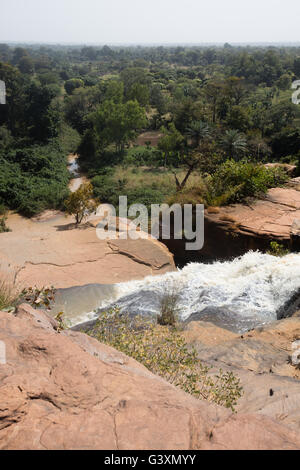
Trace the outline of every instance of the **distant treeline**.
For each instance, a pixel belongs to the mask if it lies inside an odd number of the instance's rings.
[[[162,167],[170,171],[174,191],[181,192],[192,174],[199,174],[204,179],[223,172],[247,175],[253,168],[240,165],[274,161],[298,164],[300,157],[300,107],[291,102],[291,83],[300,77],[300,47],[249,47],[225,45],[221,47],[199,46],[146,47],[38,46],[15,46],[0,43],[0,80],[5,80],[7,92],[7,104],[0,106],[0,204],[31,215],[47,207],[62,208],[67,192],[68,175],[65,162],[68,152],[78,151],[82,167],[94,180],[97,196],[105,199],[130,190],[134,201],[157,199],[165,196],[165,191],[155,185],[150,188],[145,181],[133,190],[128,182],[118,179],[116,168],[122,166],[157,168]],[[222,199],[221,176],[211,200],[234,200],[259,192],[254,188],[246,192],[243,181],[246,177],[236,176],[228,195]],[[160,137],[155,149],[149,141],[141,148],[136,148],[135,140],[139,133],[146,131],[156,132]],[[277,182],[260,173],[255,175],[269,183],[256,186],[264,188]],[[177,175],[178,170],[184,173],[181,180]],[[208,179],[203,187],[211,187]],[[199,186],[196,193],[201,199]]]

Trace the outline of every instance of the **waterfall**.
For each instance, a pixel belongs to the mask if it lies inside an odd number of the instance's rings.
[[[99,315],[102,309],[106,309],[118,305],[122,311],[132,314],[155,315],[159,312],[161,300],[166,293],[176,293],[178,297],[178,308],[181,320],[185,321],[196,320],[210,321],[218,325],[238,332],[242,332],[259,325],[263,325],[276,320],[278,311],[293,296],[300,286],[300,254],[290,254],[280,258],[258,252],[250,252],[231,261],[209,263],[190,263],[176,272],[171,272],[158,276],[149,276],[143,279],[124,283],[115,284],[109,288],[105,286],[94,286],[94,311],[70,314],[69,318],[73,325],[77,323],[95,318]],[[77,296],[82,296],[84,287],[72,288],[77,290]],[[72,302],[72,292],[70,292],[69,299],[71,306]]]

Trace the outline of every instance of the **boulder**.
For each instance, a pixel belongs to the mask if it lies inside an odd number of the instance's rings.
[[[6,344],[6,364],[0,365],[0,449],[111,449],[147,449],[151,450],[186,449],[300,449],[299,433],[261,414],[233,414],[226,409],[194,398],[149,372],[145,367],[121,353],[79,332],[69,331],[58,332],[49,317],[22,305],[16,315],[0,311],[0,339]]]

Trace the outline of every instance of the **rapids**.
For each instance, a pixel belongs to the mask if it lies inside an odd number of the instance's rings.
[[[198,320],[210,321],[233,331],[242,332],[257,326],[266,324],[276,320],[278,311],[284,306],[300,287],[300,254],[290,254],[280,258],[258,252],[249,252],[244,255],[231,261],[219,262],[214,262],[210,264],[196,263],[190,263],[176,272],[170,272],[160,276],[149,276],[141,280],[111,285],[92,285],[58,290],[54,312],[63,310],[71,325],[74,325],[97,318],[102,309],[110,308],[117,305],[123,310],[131,314],[156,315],[159,311],[161,299],[167,293],[176,293],[178,297],[178,308],[181,320],[185,321]]]

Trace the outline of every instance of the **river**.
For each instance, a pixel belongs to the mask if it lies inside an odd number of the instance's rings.
[[[69,187],[69,188],[71,192],[75,192],[81,185],[87,181],[86,177],[80,174],[79,170],[79,166],[77,160],[77,155],[71,154],[70,154],[68,158],[68,167],[70,174],[74,177],[70,180]]]
[[[59,290],[57,294],[57,303],[53,312],[63,310],[69,322],[73,325],[97,318],[103,308],[108,309],[117,305],[125,312],[132,314],[158,315],[161,300],[166,293],[176,293],[178,297],[178,308],[181,321],[200,320],[210,321],[219,326],[241,333],[255,327],[273,322],[277,319],[277,313],[300,287],[300,254],[290,254],[280,258],[258,252],[250,252],[231,261],[207,263],[190,263],[176,272],[170,272],[160,276],[149,276],[142,280],[133,281],[111,285],[92,285]]]
[[[255,327],[276,321],[278,313],[300,287],[300,254],[293,253],[280,258],[258,252],[249,252],[230,261],[216,261],[209,263],[190,262],[176,272],[170,272],[160,276],[149,276],[145,279],[110,285],[95,284],[61,289],[57,291],[53,315],[64,310],[65,318],[71,327],[97,318],[102,309],[108,309],[117,306],[123,311],[135,315],[154,316],[159,313],[161,300],[166,294],[176,294],[178,298],[177,307],[181,321],[201,320],[209,321],[229,330],[241,333]],[[70,182],[70,190],[75,192],[86,179],[80,174],[76,155],[69,155],[69,170],[75,176]]]

